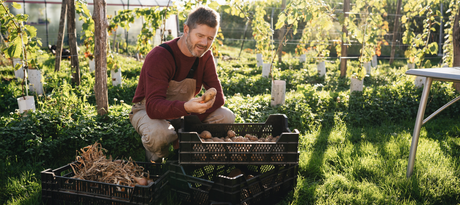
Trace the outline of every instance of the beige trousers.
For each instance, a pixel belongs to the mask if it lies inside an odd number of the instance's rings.
[[[142,141],[143,145],[146,150],[146,156],[149,161],[156,161],[161,158],[168,156],[169,152],[169,144],[178,139],[177,133],[174,128],[167,120],[161,119],[151,119],[147,114],[145,108],[145,104],[140,103],[133,104],[132,110],[132,114],[130,114],[130,120],[132,124],[136,130],[141,136]],[[209,115],[203,122],[211,124],[218,123],[234,123],[235,117],[234,113],[226,107],[221,107]]]

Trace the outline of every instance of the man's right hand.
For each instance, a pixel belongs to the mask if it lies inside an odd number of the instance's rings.
[[[215,97],[211,100],[205,103],[201,103],[202,99],[201,97],[199,98],[194,98],[186,102],[184,105],[185,110],[189,113],[195,113],[200,114],[205,113],[208,109],[212,107],[215,100]]]

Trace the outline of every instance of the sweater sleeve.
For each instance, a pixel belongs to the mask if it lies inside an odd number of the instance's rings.
[[[224,105],[225,101],[221,83],[218,77],[215,62],[214,64],[213,56],[211,55],[206,55],[207,57],[204,70],[202,79],[202,83],[203,87],[207,90],[210,88],[214,88],[217,90],[216,99],[212,107],[202,114],[197,114],[197,115],[200,120],[200,121],[204,121],[210,114],[219,108]]]

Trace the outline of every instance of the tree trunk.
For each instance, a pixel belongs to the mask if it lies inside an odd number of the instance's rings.
[[[71,55],[71,63],[72,81],[74,85],[79,86],[80,84],[80,75],[79,62],[77,49],[76,30],[75,23],[76,25],[75,14],[75,0],[67,0],[68,6],[67,18],[68,20],[68,36]]]
[[[108,101],[107,78],[107,55],[106,51],[107,47],[107,26],[108,28],[106,9],[106,0],[99,0],[94,3],[93,19],[95,23],[95,88],[94,86],[97,108],[97,112],[100,116],[104,115],[108,113]]]
[[[345,24],[345,19],[347,19],[349,14],[348,15],[349,10],[350,0],[344,0],[343,13],[344,11],[344,23],[342,27],[342,33],[341,52],[341,53],[340,74],[341,72],[340,77],[345,77],[347,72],[347,58],[346,60],[347,54],[347,46],[344,41],[344,35],[347,36],[348,36],[348,32],[347,28]]]
[[[456,16],[454,21],[453,34],[453,67],[460,67],[460,27],[459,23],[460,17],[460,9],[458,9],[458,12]],[[453,85],[456,90],[456,91],[460,93],[460,83],[454,83]]]
[[[393,64],[395,52],[395,48],[397,36],[397,34],[399,30],[399,25],[400,13],[402,0],[398,0],[397,2],[397,6],[395,19],[393,31],[393,36],[391,46],[391,54],[389,63],[390,65]]]
[[[282,62],[282,53],[284,37],[286,31],[286,27],[284,25],[282,28],[278,30],[278,38],[280,42],[279,44],[278,53],[278,62]],[[283,12],[286,6],[286,0],[282,0],[281,11],[282,12]]]
[[[59,25],[58,36],[56,48],[55,52],[55,72],[58,72],[60,69],[61,59],[63,43],[65,28],[66,19],[68,6],[67,0],[63,0],[61,6],[61,13]]]

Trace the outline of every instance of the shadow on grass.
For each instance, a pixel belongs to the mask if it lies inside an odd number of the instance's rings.
[[[299,187],[299,197],[295,198],[299,204],[315,204],[316,187],[321,184],[324,178],[322,172],[323,162],[325,157],[325,153],[328,147],[328,141],[333,128],[333,126],[329,126],[327,127],[323,127],[314,142],[312,146],[312,152],[308,161],[303,168],[300,168],[299,175],[302,176],[299,180],[303,180],[301,182],[297,182],[303,187]]]
[[[414,173],[410,178],[406,178],[406,174],[414,124],[414,120],[408,120],[398,123],[386,122],[377,127],[360,128],[351,126],[347,126],[347,138],[353,146],[351,156],[354,161],[349,164],[351,171],[340,173],[348,176],[350,180],[358,182],[351,186],[359,190],[359,195],[364,195],[367,191],[359,188],[363,184],[370,183],[382,192],[373,199],[376,203],[397,204],[419,203],[424,204],[457,204],[460,199],[458,191],[458,173],[455,169],[459,166],[457,160],[460,155],[460,142],[458,138],[460,131],[458,120],[444,118],[423,126],[427,133],[426,140],[433,141],[433,146],[428,146],[430,150],[426,150],[427,141],[423,152],[419,147],[418,154],[425,154],[424,162],[419,156],[419,161],[414,168]],[[445,171],[446,167],[445,161],[452,165],[452,170]]]

